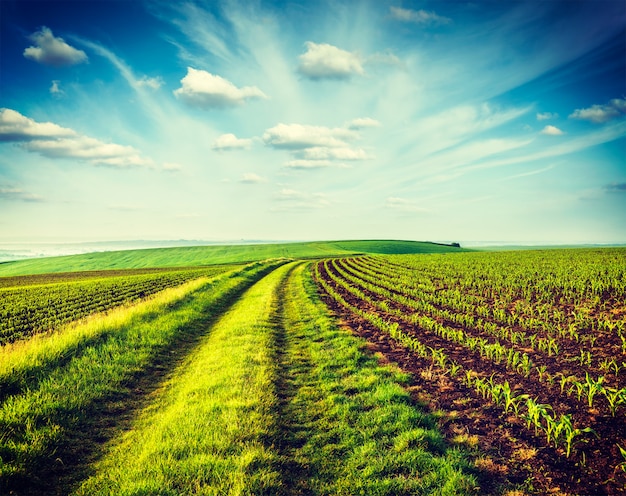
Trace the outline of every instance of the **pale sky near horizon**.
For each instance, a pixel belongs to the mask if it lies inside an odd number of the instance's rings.
[[[393,239],[551,243],[626,243],[626,3],[622,1],[292,1],[209,1],[121,0],[62,1],[0,0],[0,242],[92,241],[150,239],[256,240]]]

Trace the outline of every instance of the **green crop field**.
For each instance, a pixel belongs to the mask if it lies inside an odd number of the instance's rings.
[[[162,267],[186,267],[247,262],[272,258],[321,258],[329,256],[368,253],[380,254],[457,252],[462,250],[451,246],[425,242],[372,240],[373,241],[343,241],[242,245],[227,245],[150,249],[104,252],[91,253],[78,255],[42,258],[0,263],[0,277],[64,272],[87,271],[97,271],[115,269],[132,269]]]
[[[153,495],[423,495],[621,494],[626,483],[626,248],[472,252],[441,244],[393,241],[350,241],[140,250],[36,259],[2,264],[0,282],[0,494]]]

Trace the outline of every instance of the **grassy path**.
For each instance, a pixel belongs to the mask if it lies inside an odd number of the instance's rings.
[[[277,265],[257,263],[223,277],[201,283],[199,287],[191,286],[191,292],[183,291],[161,301],[144,303],[128,310],[128,315],[105,316],[100,323],[88,322],[85,327],[71,327],[60,333],[2,350],[0,364],[12,392],[0,403],[0,493],[29,494],[67,494],[67,485],[84,476],[85,465],[95,458],[102,442],[111,437],[145,402],[147,394],[158,386],[167,371],[191,349],[213,320],[247,288]]]
[[[274,383],[277,365],[274,359],[274,328],[270,319],[275,307],[276,291],[294,265],[290,264],[277,269],[250,288],[228,312],[215,323],[199,346],[177,370],[153,403],[139,417],[132,428],[112,446],[107,456],[97,464],[95,475],[83,483],[76,494],[83,495],[163,495],[197,494],[206,495],[276,494],[281,491],[282,483],[278,455],[274,449],[276,398]]]
[[[295,262],[279,268],[254,285],[206,333],[201,343],[185,360],[124,435],[115,439],[102,459],[93,467],[94,473],[75,492],[79,495],[172,495],[189,494],[218,495],[333,495],[474,494],[475,480],[467,471],[469,464],[460,451],[447,449],[432,420],[411,403],[408,393],[400,386],[407,378],[396,369],[379,366],[376,359],[363,352],[364,343],[336,325],[317,296],[307,265]]]

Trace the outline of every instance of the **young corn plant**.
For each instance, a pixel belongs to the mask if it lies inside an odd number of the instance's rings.
[[[503,396],[505,413],[507,413],[512,409],[517,417],[519,409],[519,406],[522,401],[529,399],[529,395],[525,394],[521,394],[516,396],[514,391],[510,387],[508,381],[504,381],[506,382],[502,386],[502,394]]]
[[[562,415],[560,419],[558,428],[564,439],[566,453],[566,457],[569,458],[576,439],[587,433],[592,433],[597,435],[592,428],[588,427],[582,429],[573,427],[571,415],[567,414],[568,415]]]
[[[590,409],[593,405],[593,400],[596,394],[604,389],[602,385],[604,381],[604,376],[600,376],[597,380],[593,380],[587,371],[585,382],[583,385],[583,390],[585,393],[589,407]]]
[[[602,389],[602,393],[605,397],[607,399],[612,416],[615,416],[618,407],[626,403],[626,388],[619,389],[615,388],[607,387]]]
[[[550,405],[537,403],[534,399],[528,398],[526,401],[526,415],[523,416],[527,423],[527,427],[529,430],[532,424],[535,429],[535,434],[537,434],[540,428],[542,430],[542,419],[549,415],[548,412],[553,409]]]

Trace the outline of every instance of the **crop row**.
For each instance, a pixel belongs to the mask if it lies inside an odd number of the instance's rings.
[[[595,359],[592,351],[571,344],[567,347],[558,338],[527,330],[523,328],[504,325],[477,314],[479,309],[470,304],[446,303],[439,295],[437,304],[433,304],[430,295],[415,289],[407,288],[396,279],[388,280],[383,273],[374,274],[366,270],[356,260],[336,260],[332,262],[333,270],[337,271],[350,289],[359,287],[379,299],[381,308],[386,311],[393,311],[401,318],[439,333],[446,333],[465,341],[471,350],[479,349],[482,356],[486,353],[495,354],[500,361],[507,356],[512,369],[522,369],[526,376],[537,367],[540,376],[547,376],[552,365],[552,374],[559,372],[562,361],[567,361],[573,371],[568,380],[573,380],[572,374],[575,372],[582,377],[588,373],[603,374],[613,373],[616,377],[612,381],[618,381],[617,377],[626,367],[626,363],[619,359],[620,349],[613,349],[612,356],[606,357],[607,348],[603,349],[604,354]],[[533,365],[531,356],[537,358],[541,363]],[[400,308],[389,308],[390,304]],[[460,298],[454,295],[455,302]]]
[[[511,269],[508,256],[503,258],[504,254],[487,254],[500,263],[479,264],[486,254],[473,254],[471,266],[465,259],[439,257],[435,266],[431,260],[423,260],[416,266],[409,257],[391,257],[383,263],[375,259],[360,259],[357,264],[362,272],[377,277],[381,274],[406,291],[417,291],[432,304],[479,316],[501,325],[516,327],[558,339],[566,339],[585,344],[590,347],[603,344],[602,333],[624,335],[626,322],[623,317],[623,309],[617,312],[626,295],[623,285],[615,284],[601,296],[591,295],[586,298],[572,296],[565,288],[570,287],[579,277],[584,279],[592,276],[588,273],[595,267],[598,279],[607,271],[586,260],[584,251],[578,264],[586,267],[584,275],[571,271],[555,270],[548,278],[552,283],[543,287],[544,292],[539,299],[536,288],[532,294],[522,288],[532,286],[538,277],[536,271],[530,269],[513,271],[513,277],[505,277]],[[620,280],[626,279],[626,269],[623,260],[626,255],[622,250],[621,256],[612,261],[610,274]],[[626,352],[626,335],[624,340],[615,342]],[[475,285],[476,276],[483,282],[479,288]],[[532,267],[533,257],[526,261]],[[487,280],[492,286],[483,287]],[[560,287],[555,284],[557,280],[561,281]]]
[[[488,339],[479,335],[474,335],[461,327],[452,327],[441,323],[441,313],[431,308],[435,315],[420,313],[406,313],[416,306],[412,300],[390,293],[349,274],[341,268],[341,261],[334,260],[327,263],[327,272],[334,282],[356,297],[402,322],[416,326],[423,330],[436,335],[447,342],[463,346],[469,354],[478,354],[481,359],[490,361],[497,365],[504,364],[507,369],[526,378],[532,376],[540,381],[547,380],[550,376],[550,382],[554,383],[554,377],[560,376],[560,393],[573,396],[579,401],[593,406],[593,400],[597,393],[604,395],[613,416],[619,406],[626,405],[626,387],[619,387],[604,386],[605,377],[601,376],[596,380],[592,379],[588,372],[584,372],[585,380],[579,379],[576,375],[559,373],[559,363],[555,360],[551,361],[552,376],[545,365],[537,366],[528,353],[510,345],[503,344],[497,339]],[[551,341],[546,341],[546,352],[551,357],[553,352]],[[397,308],[392,305],[395,299],[409,306]],[[614,386],[617,378],[611,378]],[[558,346],[553,351],[558,354]]]
[[[0,290],[0,345],[29,337],[34,334],[59,327],[64,324],[84,317],[93,313],[106,311],[117,306],[133,302],[198,277],[215,275],[226,270],[224,267],[188,270],[178,270],[126,276],[119,276],[80,281],[7,288]]]
[[[316,278],[326,293],[342,306],[400,342],[419,356],[430,360],[452,377],[483,399],[500,406],[505,414],[517,416],[530,430],[543,437],[546,443],[559,448],[565,457],[569,458],[578,442],[594,443],[593,436],[606,437],[614,430],[623,431],[626,391],[620,374],[626,358],[620,350],[609,361],[607,350],[595,349],[598,357],[591,369],[591,352],[576,361],[563,355],[558,339],[493,322],[487,314],[483,317],[466,313],[476,308],[469,302],[461,312],[459,305],[432,304],[431,295],[445,277],[445,288],[456,292],[457,302],[469,288],[465,286],[452,289],[454,282],[462,278],[464,274],[428,277],[428,270],[410,269],[411,264],[417,265],[431,257],[370,257],[357,259],[327,260],[316,265]],[[624,460],[618,459],[624,439],[600,439],[600,444],[607,443],[607,452],[613,453],[619,462],[615,467],[624,467]],[[597,375],[589,372],[598,370],[601,357],[604,364],[614,363],[613,375]],[[408,289],[402,284],[405,279],[413,279],[413,284]],[[476,293],[468,292],[467,299],[476,303]],[[482,278],[488,281],[492,273],[484,273]]]

